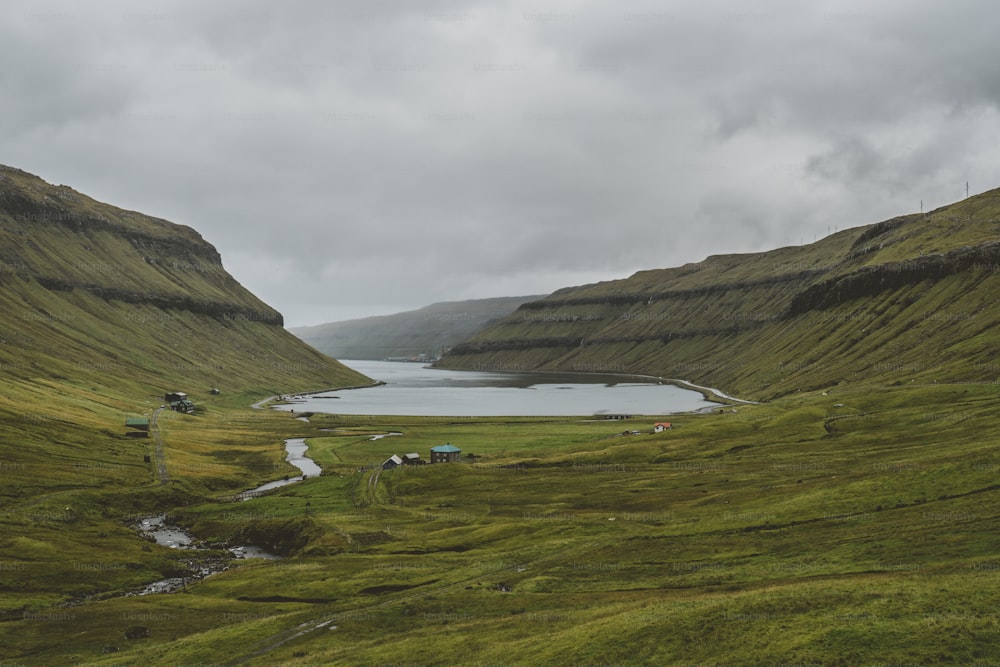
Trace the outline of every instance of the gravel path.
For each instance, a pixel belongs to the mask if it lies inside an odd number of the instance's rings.
[[[161,485],[167,484],[170,480],[170,476],[166,466],[163,439],[158,424],[158,419],[159,415],[165,408],[161,406],[154,411],[150,423],[150,429],[152,432],[154,440],[154,458],[156,465],[158,478]]]

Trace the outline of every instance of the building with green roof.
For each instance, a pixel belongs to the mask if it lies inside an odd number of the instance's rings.
[[[461,450],[449,443],[444,445],[437,446],[430,448],[430,463],[458,462],[461,458]]]

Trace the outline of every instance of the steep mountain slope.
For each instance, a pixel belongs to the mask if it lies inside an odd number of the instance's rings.
[[[170,387],[216,387],[266,391],[287,387],[314,388],[365,382],[361,376],[307,347],[283,329],[281,315],[240,286],[224,269],[218,252],[190,228],[97,202],[64,186],[53,186],[18,169],[0,169],[0,308],[6,314],[0,326],[0,382],[33,381],[40,378],[116,386],[123,381],[142,383],[153,396]]]
[[[640,272],[626,279],[561,290],[544,299],[523,305],[506,319],[454,348],[439,364],[451,368],[541,369],[635,372],[696,381],[749,397],[769,398],[802,388],[818,388],[847,381],[874,380],[882,383],[988,381],[999,375],[995,355],[1000,310],[993,305],[1000,286],[1000,190],[994,190],[923,215],[903,216],[872,225],[849,229],[809,245],[749,254],[712,256],[702,262],[669,269]]]
[[[291,329],[292,333],[322,352],[339,359],[372,359],[379,360],[391,357],[437,356],[445,349],[470,337],[483,328],[511,313],[522,304],[542,297],[540,296],[506,297],[437,303],[419,309],[386,316],[378,316]]]

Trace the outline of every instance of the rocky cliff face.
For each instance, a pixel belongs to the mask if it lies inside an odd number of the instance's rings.
[[[23,171],[6,168],[0,171],[0,262],[4,268],[3,278],[19,277],[35,281],[50,290],[67,291],[81,289],[107,300],[118,300],[134,304],[152,303],[160,307],[192,311],[219,316],[238,315],[281,326],[281,315],[245,290],[224,270],[218,251],[191,228],[101,204],[64,186],[54,187]]]
[[[224,270],[219,252],[189,227],[100,203],[65,186],[54,186],[24,171],[0,167],[0,306],[7,315],[0,325],[0,368],[7,376],[73,376],[94,369],[113,369],[132,376],[148,376],[164,383],[168,377],[218,383],[249,382],[306,388],[363,382],[361,377],[312,349],[283,330],[282,315],[249,292]]]
[[[970,246],[931,256],[921,256],[903,261],[863,267],[855,271],[822,279],[799,292],[789,305],[787,316],[793,316],[814,310],[823,310],[860,299],[874,297],[885,292],[902,289],[908,286],[926,281],[935,282],[946,278],[982,268],[1000,266],[1000,241]]]
[[[990,308],[1000,266],[1000,191],[992,191],[925,215],[904,216],[873,225],[846,230],[811,245],[743,255],[718,256],[682,267],[638,273],[627,279],[562,290],[544,299],[525,304],[503,321],[455,347],[440,364],[448,367],[502,370],[564,370],[641,373],[713,384],[761,398],[804,388],[825,386],[848,380],[869,379],[892,382],[929,381],[984,381],[994,377],[992,325],[1000,318],[1000,309]]]

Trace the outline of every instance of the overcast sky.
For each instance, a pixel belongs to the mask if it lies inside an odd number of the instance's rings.
[[[710,254],[754,251],[811,241],[832,231],[941,205],[1000,185],[1000,39],[1000,4],[986,0],[603,2],[522,3],[433,0],[169,1],[165,2],[8,0],[0,17],[0,160],[107,202],[192,226],[220,250],[227,270],[296,326],[413,309],[436,301],[536,293],[702,260]]]

